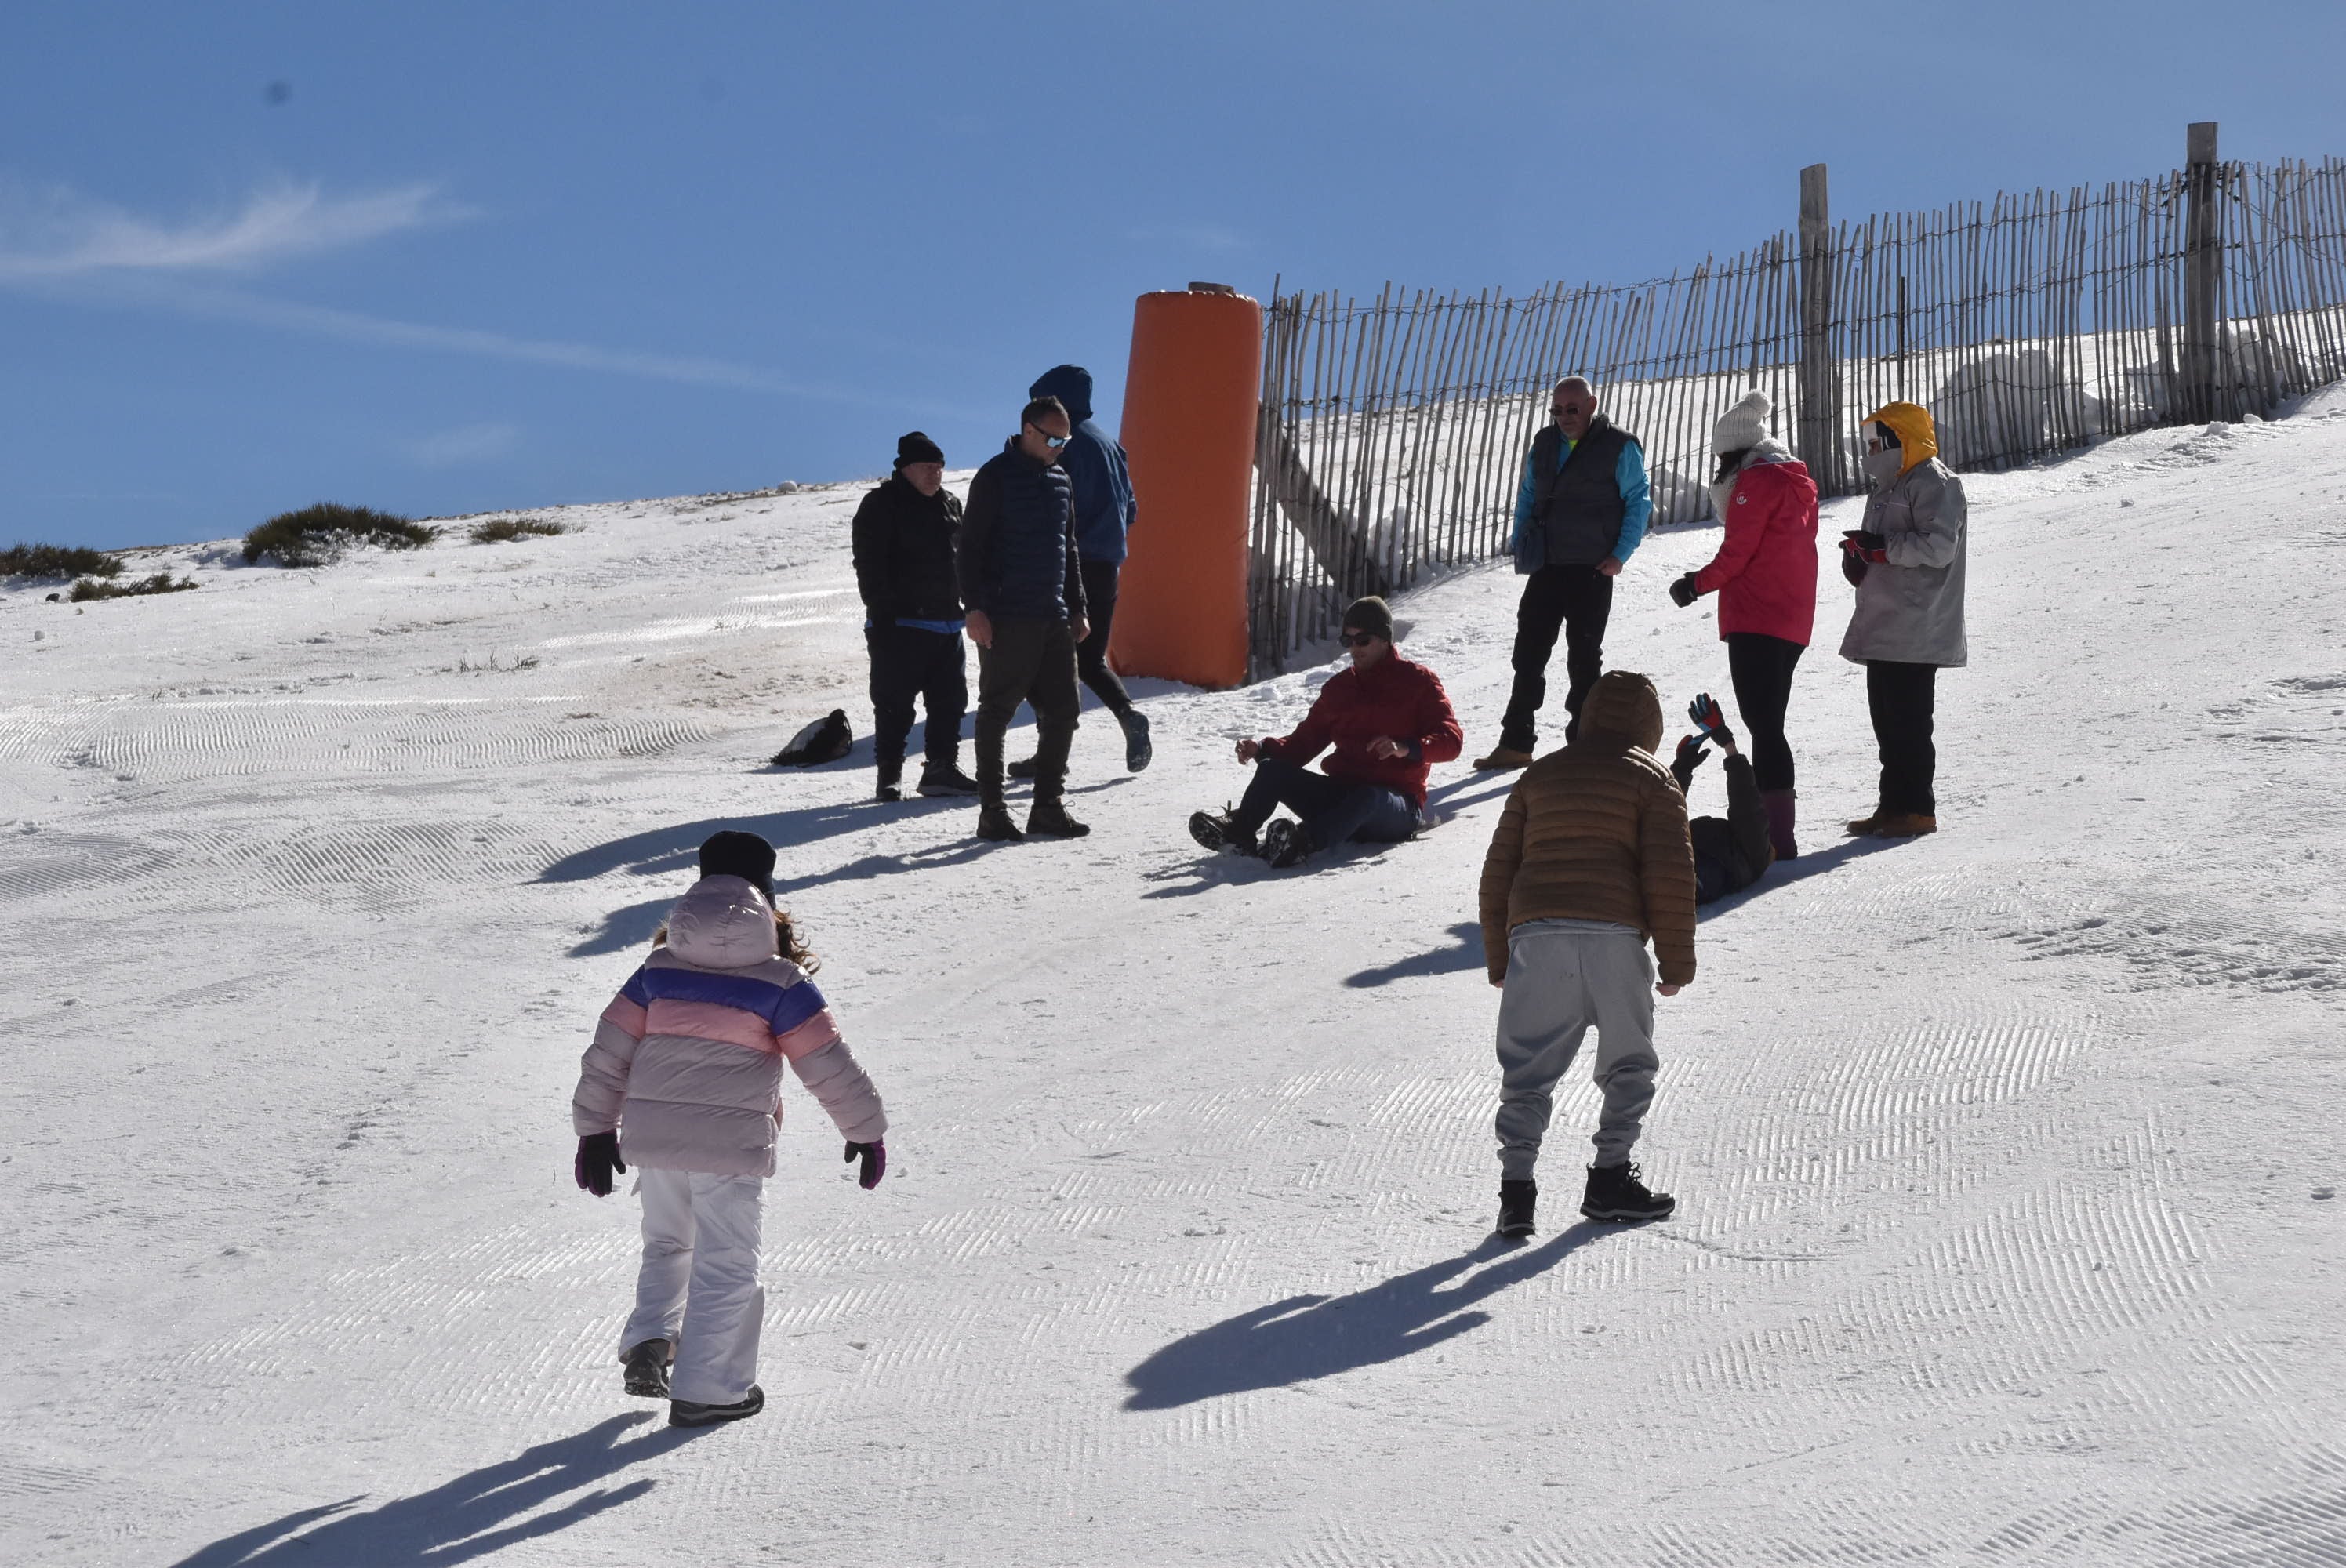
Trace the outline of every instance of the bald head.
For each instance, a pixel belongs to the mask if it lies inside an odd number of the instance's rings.
[[[1571,376],[1558,382],[1552,392],[1551,412],[1557,428],[1567,439],[1576,442],[1586,433],[1598,406],[1595,390],[1584,377]]]

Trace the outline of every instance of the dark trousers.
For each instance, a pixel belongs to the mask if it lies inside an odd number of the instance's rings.
[[[1698,904],[1707,903],[1749,886],[1773,863],[1773,853],[1765,810],[1750,763],[1740,757],[1722,759],[1729,809],[1727,819],[1707,816],[1695,818],[1688,824],[1696,867]]]
[[[1794,761],[1783,730],[1795,669],[1805,647],[1801,645],[1762,634],[1738,632],[1727,636],[1730,674],[1741,721],[1749,738],[1752,765],[1760,791],[1788,790],[1794,788]]]
[[[1396,842],[1408,839],[1421,827],[1422,814],[1407,798],[1391,789],[1363,782],[1338,780],[1272,757],[1260,757],[1233,820],[1245,832],[1258,832],[1278,806],[1286,805],[1301,820],[1310,848],[1318,850],[1348,841]]]
[[[992,647],[979,651],[979,697],[974,730],[981,799],[987,804],[1000,805],[1004,796],[1005,733],[1021,702],[1031,703],[1036,717],[1037,744],[1034,797],[1037,802],[1058,799],[1063,790],[1068,756],[1078,717],[1079,702],[1074,640],[1066,621],[994,618]]]
[[[1076,647],[1079,678],[1121,722],[1133,706],[1127,689],[1107,661],[1117,601],[1121,562],[1082,561],[1079,569],[1086,600],[1088,635]]]
[[[882,772],[900,772],[918,698],[925,707],[924,752],[928,763],[950,768],[956,760],[960,730],[968,702],[964,645],[958,633],[939,633],[910,627],[877,625],[865,628],[870,661],[870,695],[874,712],[874,758]]]
[[[1879,806],[1883,812],[1935,815],[1933,726],[1936,665],[1871,660],[1866,662],[1869,706],[1881,760]]]
[[[1568,681],[1566,741],[1576,737],[1578,712],[1587,693],[1602,674],[1602,647],[1613,597],[1613,580],[1590,565],[1547,565],[1528,575],[1519,606],[1513,660],[1515,675],[1511,697],[1502,726],[1500,745],[1520,751],[1530,752],[1535,744],[1535,718],[1546,692],[1545,670],[1560,628],[1566,636]]]

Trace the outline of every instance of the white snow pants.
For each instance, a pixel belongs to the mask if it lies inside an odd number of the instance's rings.
[[[1658,1062],[1652,1045],[1655,972],[1642,935],[1633,928],[1598,921],[1555,920],[1525,922],[1510,932],[1508,962],[1498,1021],[1496,1047],[1504,1082],[1496,1124],[1503,1178],[1530,1179],[1552,1115],[1552,1090],[1569,1068],[1590,1026],[1599,1033],[1594,1077],[1604,1096],[1593,1164],[1609,1166],[1627,1163],[1654,1095]]]
[[[648,1339],[666,1338],[676,1349],[670,1382],[672,1399],[700,1404],[730,1404],[745,1399],[755,1379],[764,1296],[759,1279],[763,1177],[753,1176],[722,1176],[640,1167],[638,1186],[643,1207],[643,1250],[635,1308],[621,1337],[620,1355]]]

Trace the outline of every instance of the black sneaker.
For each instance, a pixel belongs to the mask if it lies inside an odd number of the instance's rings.
[[[1229,847],[1249,855],[1257,854],[1258,849],[1254,832],[1239,828],[1230,809],[1228,805],[1220,813],[1196,812],[1188,819],[1188,830],[1193,839],[1209,852]]]
[[[668,1368],[674,1355],[668,1339],[657,1338],[640,1343],[628,1350],[623,1358],[625,1392],[630,1396],[664,1399],[669,1397]]]
[[[1150,726],[1147,717],[1135,708],[1117,717],[1126,739],[1126,765],[1127,771],[1137,773],[1147,769],[1153,759],[1153,747],[1150,737]]]
[[[977,782],[961,770],[957,765],[929,763],[923,767],[916,791],[922,797],[974,797],[981,793]]]
[[[882,763],[878,769],[873,799],[882,802],[894,802],[902,799],[901,780],[901,764],[892,765]]]
[[[1259,850],[1260,857],[1274,869],[1285,869],[1300,863],[1310,853],[1310,845],[1300,825],[1281,817],[1268,823],[1262,831]]]
[[[1007,764],[1005,771],[1009,778],[1032,781],[1037,775],[1037,761],[1035,758],[1030,757],[1011,761]]]
[[[1637,1166],[1626,1163],[1613,1166],[1590,1166],[1581,1213],[1588,1218],[1611,1222],[1636,1222],[1667,1218],[1674,1212],[1675,1201],[1671,1195],[1650,1192],[1640,1181]]]
[[[1002,842],[1020,840],[1025,837],[1002,803],[983,805],[975,830],[976,837],[982,840]]]
[[[1511,1237],[1520,1237],[1531,1235],[1535,1231],[1535,1212],[1537,1190],[1535,1182],[1529,1178],[1503,1180],[1500,1185],[1499,1213],[1495,1229],[1500,1236]]]
[[[1061,801],[1055,799],[1035,803],[1031,809],[1025,830],[1027,836],[1040,835],[1070,839],[1086,836],[1091,829],[1069,816]]]
[[[763,1409],[764,1398],[761,1388],[753,1384],[743,1400],[728,1404],[700,1404],[679,1400],[672,1400],[668,1425],[675,1427],[704,1427],[756,1416]]]

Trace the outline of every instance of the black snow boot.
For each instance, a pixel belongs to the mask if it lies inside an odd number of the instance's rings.
[[[1137,709],[1128,708],[1116,715],[1126,742],[1126,765],[1128,772],[1137,772],[1147,769],[1153,759],[1153,747],[1148,718]]]
[[[1213,852],[1228,846],[1250,856],[1258,852],[1254,831],[1239,826],[1232,809],[1227,805],[1220,813],[1196,812],[1188,819],[1188,830],[1192,837],[1203,848]]]
[[[669,1397],[668,1369],[673,1355],[671,1344],[667,1339],[653,1339],[638,1344],[627,1351],[623,1359],[625,1392],[630,1396],[662,1399]]]
[[[1531,1235],[1535,1231],[1535,1214],[1537,1191],[1535,1181],[1529,1178],[1502,1180],[1500,1186],[1499,1213],[1495,1229],[1501,1237],[1520,1237]]]
[[[1025,780],[1033,780],[1037,775],[1037,759],[1031,757],[1012,760],[1007,764],[1005,771],[1008,778]]]
[[[746,1397],[739,1402],[719,1405],[701,1404],[678,1400],[671,1401],[669,1425],[676,1427],[699,1427],[709,1426],[755,1416],[763,1409],[764,1398],[761,1388],[753,1384]]]
[[[1061,799],[1056,796],[1035,801],[1031,808],[1025,829],[1025,834],[1073,839],[1089,835],[1090,827],[1075,820],[1067,813]]]
[[[1302,861],[1311,850],[1308,836],[1300,825],[1284,818],[1278,818],[1267,824],[1261,835],[1259,851],[1260,857],[1274,869],[1287,869]]]
[[[930,762],[924,764],[916,791],[922,797],[975,797],[981,792],[977,782],[961,770],[955,762]]]
[[[894,802],[902,799],[901,779],[902,774],[902,762],[882,759],[878,763],[874,799],[882,802]]]
[[[1641,1181],[1636,1165],[1626,1163],[1615,1166],[1589,1167],[1582,1213],[1587,1218],[1611,1222],[1636,1222],[1667,1218],[1674,1212],[1675,1201],[1671,1195],[1650,1192]]]
[[[1025,837],[1001,800],[983,804],[975,830],[975,836],[981,840],[1001,842],[1018,841]]]

